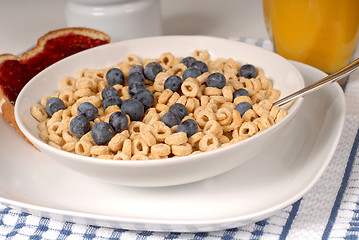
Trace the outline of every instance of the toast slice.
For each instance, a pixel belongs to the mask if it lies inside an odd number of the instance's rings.
[[[66,57],[76,53],[90,48],[109,43],[111,38],[105,33],[93,29],[83,28],[65,28],[52,31],[39,38],[35,47],[23,53],[20,57],[12,54],[4,54],[0,55],[0,113],[5,120],[15,129],[18,134],[24,138],[27,142],[31,144],[29,140],[25,137],[18,127],[15,120],[14,113],[14,105],[17,97],[24,85],[38,73],[52,64]]]

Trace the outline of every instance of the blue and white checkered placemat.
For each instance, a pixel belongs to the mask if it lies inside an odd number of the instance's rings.
[[[331,239],[357,240],[359,235],[359,161],[358,157],[359,135],[359,70],[351,75],[347,83],[345,93],[347,104],[347,113],[343,133],[333,158],[325,172],[315,186],[301,199],[271,217],[256,223],[239,228],[229,229],[223,231],[195,233],[171,233],[143,231],[132,231],[58,221],[49,218],[36,216],[15,210],[0,203],[0,239],[20,240],[25,239],[62,239],[66,240],[95,239],[99,240],[116,239],[130,239],[153,240],[158,239],[162,240],[169,239],[199,239],[208,240],[221,239],[225,240],[238,239],[296,239],[300,240]],[[271,43],[267,40],[262,40],[242,38],[234,38],[237,40],[266,48],[272,49]]]

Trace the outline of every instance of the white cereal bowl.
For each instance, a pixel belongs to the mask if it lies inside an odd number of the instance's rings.
[[[167,159],[127,161],[123,160],[107,160],[81,156],[54,148],[42,141],[37,127],[38,123],[30,114],[30,107],[39,102],[44,96],[48,96],[60,89],[60,80],[66,76],[75,76],[78,71],[84,68],[100,68],[112,66],[121,61],[127,54],[135,54],[142,58],[155,58],[166,52],[170,52],[179,57],[184,57],[192,54],[195,49],[204,49],[208,50],[212,59],[219,57],[232,58],[241,64],[250,63],[262,69],[267,77],[273,82],[273,88],[281,90],[281,96],[285,96],[304,87],[304,81],[298,70],[289,62],[275,53],[250,45],[235,41],[218,38],[199,36],[164,36],[122,41],[101,46],[75,54],[54,64],[38,74],[24,87],[17,99],[15,106],[15,117],[19,127],[25,135],[36,147],[56,161],[76,171],[95,178],[121,185],[146,187],[167,186],[189,183],[209,178],[223,173],[237,167],[254,158],[276,141],[277,136],[284,133],[289,123],[298,111],[302,103],[302,99],[298,99],[284,106],[288,111],[288,115],[278,123],[268,129],[240,142],[208,152],[182,157],[176,157]]]

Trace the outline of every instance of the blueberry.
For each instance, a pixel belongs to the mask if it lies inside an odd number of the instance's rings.
[[[78,115],[71,120],[70,125],[70,130],[73,135],[77,137],[81,137],[85,134],[91,130],[91,125],[89,121],[86,117],[82,115]]]
[[[187,68],[192,66],[193,63],[197,61],[194,57],[190,56],[184,58],[182,58],[184,59],[180,62],[187,66]]]
[[[144,107],[142,103],[139,100],[135,99],[126,99],[123,103],[121,108],[122,112],[130,116],[130,119],[133,121],[138,121],[142,119],[144,115]]]
[[[184,132],[186,133],[188,138],[195,134],[198,130],[198,126],[196,122],[192,119],[188,119],[179,124],[177,128],[177,132]]]
[[[117,90],[112,86],[108,86],[106,87],[102,90],[101,95],[103,99],[113,96],[117,96],[119,95]]]
[[[249,64],[244,64],[246,65],[242,65],[239,70],[239,75],[240,77],[244,77],[248,79],[255,78],[257,74],[257,70],[256,69],[253,65]]]
[[[233,99],[234,99],[240,96],[245,96],[249,97],[249,94],[247,90],[243,88],[241,88],[239,89],[234,92],[233,93]]]
[[[131,97],[135,97],[137,93],[141,90],[145,89],[145,78],[143,74],[138,72],[134,72],[130,74],[127,79],[128,91]]]
[[[137,93],[135,99],[136,99],[142,103],[145,109],[146,110],[151,107],[153,106],[154,98],[152,92],[147,89],[143,89],[138,92]]]
[[[143,74],[144,74],[144,70],[143,66],[139,65],[135,65],[131,67],[129,71],[129,75],[135,72],[137,72]]]
[[[208,72],[208,68],[207,64],[202,61],[197,61],[193,63],[191,67],[198,68],[196,69],[200,70],[201,73]]]
[[[56,112],[60,110],[64,110],[65,109],[65,105],[63,101],[59,98],[55,97],[51,97],[51,98],[47,100],[46,105],[46,109],[47,113],[51,116]]]
[[[111,126],[111,125],[105,122],[98,122],[92,127],[91,134],[92,138],[96,144],[101,145],[105,145],[111,140],[114,135],[114,131]]]
[[[209,75],[206,82],[208,87],[215,87],[221,89],[226,85],[226,79],[224,75],[221,73],[217,72]]]
[[[122,101],[120,97],[118,96],[111,96],[109,97],[104,99],[102,103],[102,107],[104,111],[107,107],[114,105],[118,105],[117,106],[121,107],[122,103]]]
[[[181,121],[186,115],[187,117],[188,112],[186,107],[183,104],[179,103],[174,103],[176,104],[171,105],[169,109],[169,112],[171,112],[177,115]]]
[[[129,122],[127,116],[123,112],[117,111],[119,112],[115,112],[110,116],[109,121],[109,123],[115,132],[121,132],[127,129]]]
[[[196,68],[192,67],[187,68],[183,73],[182,78],[184,80],[190,77],[192,78],[196,78],[202,74],[200,70]]]
[[[143,82],[134,82],[129,85],[128,86],[128,91],[131,97],[136,97],[136,96],[138,93],[139,92],[147,88],[145,88],[145,83]]]
[[[154,81],[154,80],[158,73],[163,71],[162,66],[157,62],[151,62],[147,64],[144,69],[144,74],[147,79]]]
[[[180,123],[180,119],[179,116],[172,112],[168,112],[166,113],[162,116],[161,121],[167,125],[168,127],[172,127],[179,124]]]
[[[123,84],[124,80],[124,74],[120,69],[116,68],[111,68],[113,69],[108,70],[105,77],[106,77],[107,82],[112,86],[118,84]]]
[[[92,121],[96,118],[98,117],[99,113],[98,109],[92,103],[88,102],[83,102],[85,103],[82,103],[78,106],[77,111],[78,115],[82,115],[86,117],[88,119],[86,120]]]
[[[131,73],[127,78],[127,85],[130,85],[134,83],[140,82],[144,84],[145,84],[145,78],[143,74],[138,72],[133,72],[135,73]]]
[[[235,107],[235,111],[236,109],[241,115],[242,118],[243,116],[247,110],[252,109],[252,105],[250,103],[246,102],[241,102]]]
[[[164,89],[169,89],[175,92],[179,91],[181,88],[182,83],[182,79],[178,76],[176,75],[172,75],[165,80],[164,85]]]

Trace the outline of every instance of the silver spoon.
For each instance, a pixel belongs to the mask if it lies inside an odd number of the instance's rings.
[[[273,105],[280,106],[281,106],[291,101],[307,94],[315,91],[321,88],[339,80],[342,79],[347,76],[354,71],[359,67],[359,57],[352,62],[334,73],[329,75],[314,83],[304,88],[285,97],[279,100],[274,102]]]

